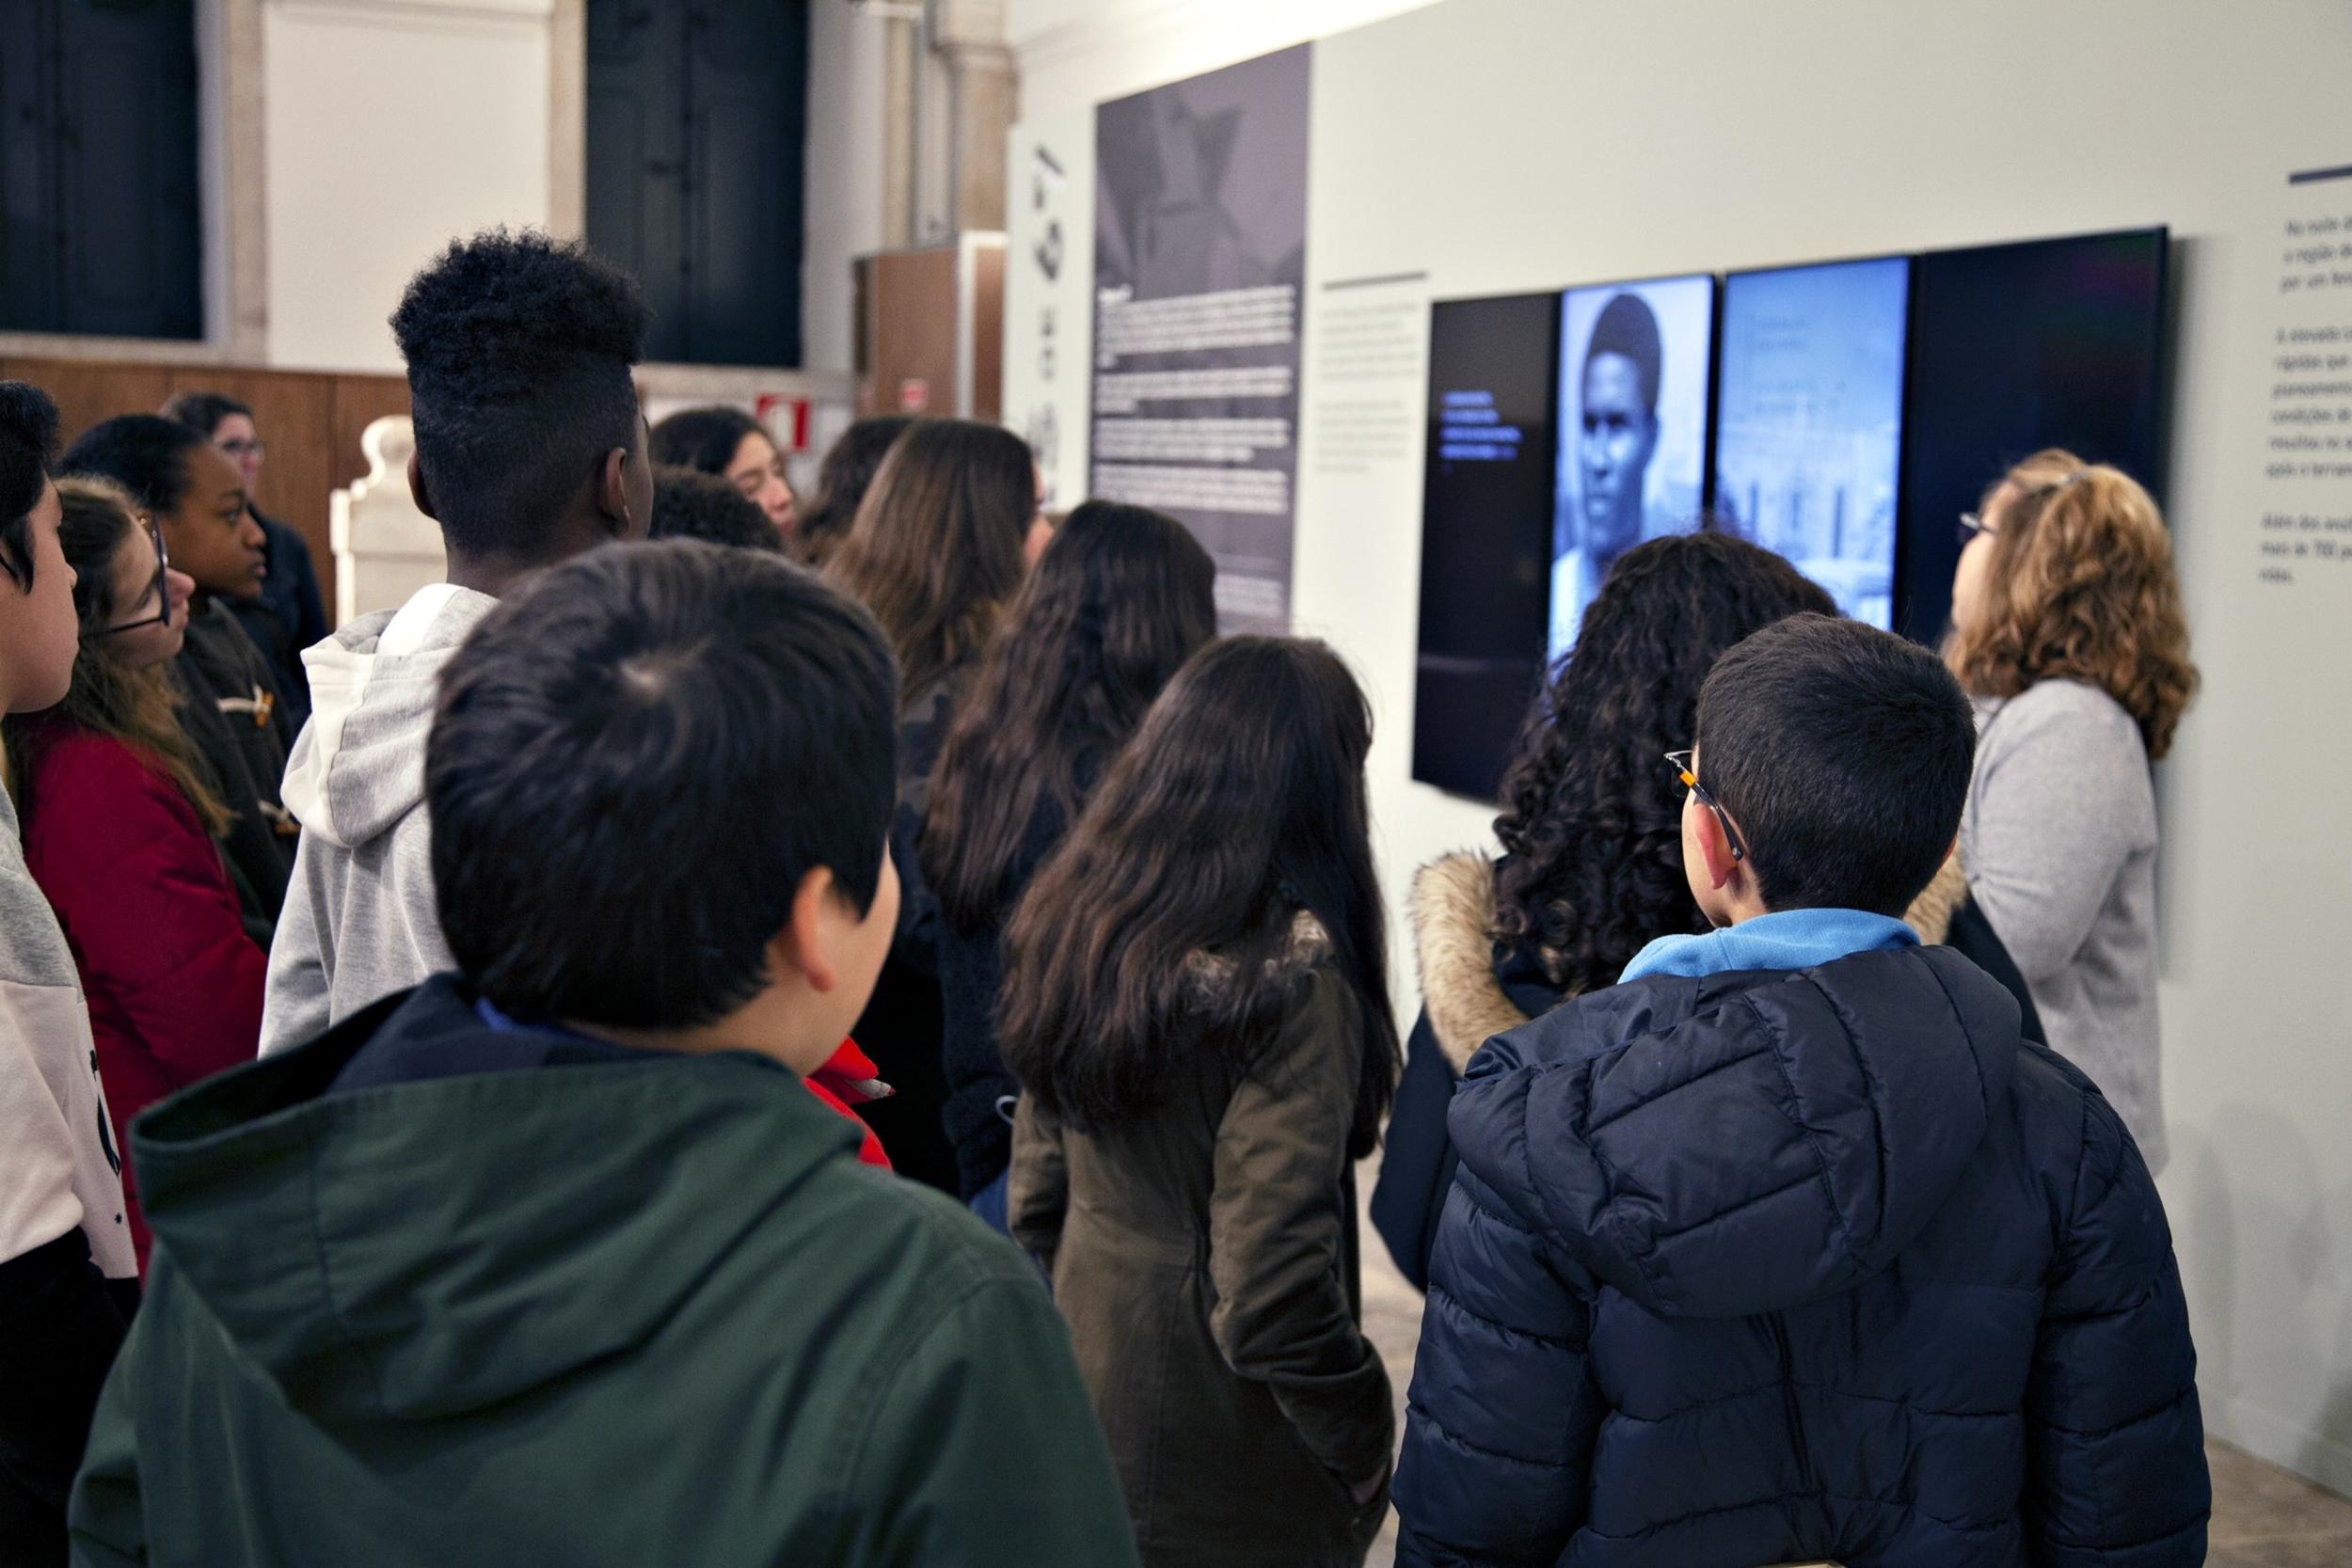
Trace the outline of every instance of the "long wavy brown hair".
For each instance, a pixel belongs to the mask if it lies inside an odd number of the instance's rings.
[[[2086,464],[2069,451],[2050,448],[2023,460],[1987,491],[1984,506],[1996,522],[1981,607],[1969,626],[1956,630],[1946,650],[1947,664],[1968,691],[1979,696],[2013,697],[2043,680],[2071,679],[2102,689],[2136,720],[2151,762],[2164,757],[2199,683],[2167,531],[2154,501],[2136,480],[2107,464]]]
[[[1682,793],[1661,754],[1693,743],[1699,690],[1719,656],[1752,633],[1792,614],[1836,612],[1831,597],[1777,555],[1725,532],[1705,531],[1643,543],[1621,557],[1584,615],[1575,642],[1530,709],[1505,773],[1496,832],[1505,853],[1497,869],[1495,941],[1499,949],[1531,947],[1550,983],[1572,995],[1613,983],[1636,953],[1656,937],[1705,930],[1706,923],[1690,893],[1681,855]]]
[[[981,652],[1024,575],[1023,545],[1036,509],[1036,473],[1030,448],[1021,438],[998,427],[963,420],[936,419],[918,421],[893,444],[827,569],[838,584],[868,607],[889,638],[901,668],[901,701],[911,701]]]
[[[967,934],[994,925],[1016,888],[1020,862],[1041,810],[1050,802],[1064,824],[1076,819],[1085,784],[1098,777],[1175,672],[1216,633],[1215,562],[1181,523],[1153,510],[1091,499],[1073,513],[1028,577],[988,651],[933,769],[920,854],[924,872],[949,923]]]
[[[158,768],[177,786],[214,838],[225,835],[234,816],[222,803],[203,758],[178,720],[180,700],[167,663],[135,669],[107,656],[102,635],[120,610],[114,589],[114,558],[127,540],[145,537],[136,504],[129,494],[112,481],[85,474],[56,481],[63,514],[58,535],[65,559],[78,576],[73,596],[83,643],[70,692],[57,706],[37,715],[8,718],[0,727],[8,737],[8,786],[27,826],[39,806],[31,786],[48,748],[76,728],[111,737]]]
[[[858,511],[892,445],[917,420],[912,415],[877,415],[857,419],[837,439],[822,460],[814,499],[797,522],[790,546],[797,557],[811,566],[824,567],[849,531]]]
[[[1212,642],[1178,672],[1093,794],[1078,822],[1021,898],[1005,937],[1006,981],[996,1021],[1007,1064],[1045,1109],[1083,1132],[1100,1132],[1134,1118],[1165,1097],[1185,1054],[1206,1049],[1246,1055],[1264,1046],[1295,991],[1295,917],[1303,910],[1323,928],[1331,962],[1360,1002],[1363,1054],[1349,1148],[1358,1158],[1373,1149],[1402,1063],[1387,984],[1384,916],[1371,852],[1364,767],[1372,725],[1365,696],[1340,657],[1319,641],[1250,636]],[[1237,978],[1227,986],[1201,985],[1202,955]]]

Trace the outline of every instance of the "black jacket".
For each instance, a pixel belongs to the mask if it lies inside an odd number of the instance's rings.
[[[1429,1253],[1457,1162],[1446,1131],[1446,1115],[1461,1073],[1486,1038],[1547,1012],[1563,998],[1524,945],[1498,958],[1490,935],[1495,911],[1494,866],[1483,856],[1457,852],[1429,863],[1416,875],[1409,904],[1424,1005],[1407,1041],[1406,1066],[1393,1101],[1369,1214],[1401,1274],[1417,1288],[1426,1290]]]
[[[992,1183],[1009,1165],[1011,1146],[1010,1101],[1020,1095],[1020,1084],[1004,1063],[995,1034],[994,1017],[1004,976],[1001,940],[1005,925],[1034,875],[1066,832],[1069,820],[1051,799],[1041,801],[1007,879],[1009,891],[990,924],[967,932],[942,918],[938,944],[939,977],[944,1011],[943,1059],[946,1084],[946,1129],[956,1154],[962,1195],[968,1198]]]
[[[1473,1061],[1448,1119],[1462,1164],[1438,1238],[1397,1489],[1401,1563],[1721,1567],[1827,1559],[1856,1568],[1934,1563],[1939,1568],[2190,1568],[2203,1560],[2209,1497],[2191,1338],[2168,1227],[2153,1182],[2118,1116],[2079,1070],[2019,1036],[2017,1006],[2000,986],[1948,948],[1866,952],[1800,972],[1651,977],[1591,993],[1487,1043]]]
[[[326,638],[330,631],[309,546],[297,531],[251,509],[253,517],[264,533],[266,576],[259,597],[230,602],[230,608],[266,660],[287,715],[289,736],[297,735],[310,714],[310,697],[300,653]]]
[[[299,828],[283,807],[280,791],[293,735],[267,662],[225,603],[215,597],[192,609],[183,648],[172,666],[182,691],[181,722],[198,746],[233,819],[223,847],[248,931],[266,951],[287,895]]]
[[[938,967],[939,910],[921,873],[917,841],[928,802],[930,779],[976,663],[969,660],[904,704],[898,718],[898,799],[891,829],[891,851],[900,879],[901,901],[898,932],[870,1000],[851,1034],[895,1093],[855,1107],[880,1137],[897,1171],[908,1178],[952,1194],[960,1189],[957,1156],[944,1127],[946,1087],[942,1060],[943,1004]]]

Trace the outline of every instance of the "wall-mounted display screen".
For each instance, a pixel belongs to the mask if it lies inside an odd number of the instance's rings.
[[[1467,794],[1492,798],[1511,739],[1542,676],[1552,516],[1558,293],[1438,302],[1432,309],[1413,756],[1416,779]]]
[[[1901,448],[1909,257],[1730,274],[1724,282],[1716,423],[1714,512],[1720,524],[1781,555],[1831,593],[1843,613],[1883,628],[1891,626]]]
[[[2062,446],[2088,461],[2110,462],[2141,482],[2163,503],[2163,354],[2168,230],[2156,229],[1926,253],[1914,265],[1908,414],[1910,429],[1902,483],[1904,541],[1896,593],[1898,628],[1929,644],[1939,641],[1948,619],[1950,585],[1959,552],[1956,518],[1979,505],[1985,490],[2012,464],[2044,447]]]
[[[1636,543],[1692,528],[1701,511],[1706,467],[1715,286],[1711,274],[1567,289],[1562,298],[1559,407],[1561,416],[1551,553],[1551,589],[1547,647],[1555,657],[1572,643],[1584,609],[1617,558]]]
[[[1784,557],[1832,594],[1844,613],[1935,645],[1947,630],[1958,522],[2010,464],[2051,445],[2125,468],[2162,501],[2168,230],[2157,229],[1730,274],[1700,275],[1436,305],[1432,314],[1413,777],[1446,788],[1493,799],[1512,739],[1547,669],[1573,646],[1583,614],[1615,560],[1637,543],[1692,529],[1703,514]]]

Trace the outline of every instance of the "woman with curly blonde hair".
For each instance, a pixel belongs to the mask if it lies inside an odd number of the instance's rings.
[[[1947,663],[1979,705],[1980,739],[1961,842],[1972,895],[2026,980],[2051,1046],[2089,1074],[2124,1118],[2152,1171],[2163,1168],[2167,1150],[2160,1092],[2154,879],[2158,829],[2150,765],[2165,756],[2198,682],[2167,531],[2152,497],[2128,474],[2053,448],[2020,462],[1987,492],[1980,512],[1962,519],[1966,541],[1956,574]]]

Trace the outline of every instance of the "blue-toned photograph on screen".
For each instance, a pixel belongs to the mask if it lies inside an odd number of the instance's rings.
[[[1830,592],[1845,614],[1882,627],[1891,626],[1910,260],[1899,257],[1730,275],[1724,282],[1717,425],[1715,510],[1718,523],[1780,554]]]
[[[1645,540],[1692,529],[1702,505],[1715,279],[1709,275],[1569,289],[1563,295],[1560,384],[1561,429],[1555,491],[1548,650],[1554,659],[1572,642],[1582,613],[1618,556]]]

